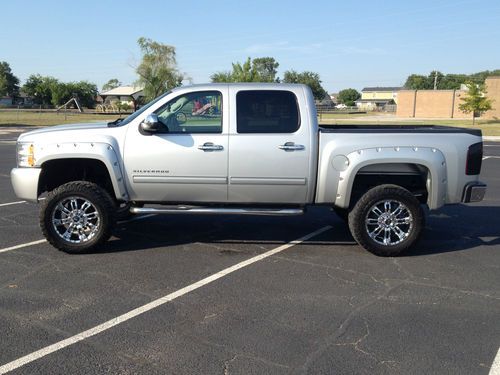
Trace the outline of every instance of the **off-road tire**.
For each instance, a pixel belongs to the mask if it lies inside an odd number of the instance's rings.
[[[73,181],[60,186],[49,193],[41,206],[39,221],[42,232],[48,242],[58,249],[65,252],[73,254],[77,254],[89,252],[97,248],[110,238],[116,219],[116,207],[113,200],[107,191],[96,184],[84,181]],[[79,197],[91,203],[95,209],[99,218],[99,224],[93,236],[87,242],[74,243],[63,239],[53,224],[53,214],[58,204],[71,197]]]
[[[425,214],[419,201],[407,190],[399,186],[393,185],[380,185],[369,190],[358,200],[349,214],[349,227],[352,235],[357,243],[367,250],[379,256],[397,256],[412,248],[418,241],[425,225]],[[406,237],[398,243],[385,245],[378,242],[368,234],[368,225],[376,226],[379,224],[367,224],[368,219],[372,218],[373,213],[372,209],[377,205],[387,201],[398,202],[404,206],[411,217],[412,226],[408,226]],[[399,239],[394,231],[394,238]],[[401,226],[406,229],[405,223]]]

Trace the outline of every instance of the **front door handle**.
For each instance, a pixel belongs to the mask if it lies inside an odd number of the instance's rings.
[[[278,146],[278,148],[283,150],[286,151],[300,151],[305,149],[305,147],[304,145],[296,144],[293,142],[286,142],[285,144],[281,145]]]
[[[199,151],[200,150],[207,151],[221,151],[225,148],[221,145],[215,145],[215,144],[211,142],[207,142],[202,145],[198,146]]]

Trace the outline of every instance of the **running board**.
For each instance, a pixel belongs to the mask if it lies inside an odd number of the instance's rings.
[[[193,207],[180,206],[173,208],[172,207],[166,208],[157,208],[135,207],[130,207],[130,212],[136,214],[224,214],[247,215],[281,216],[287,216],[300,215],[304,213],[304,209],[296,209],[292,208],[282,209],[254,208],[223,208],[201,207]]]

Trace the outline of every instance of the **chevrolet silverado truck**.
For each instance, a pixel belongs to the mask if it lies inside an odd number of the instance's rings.
[[[157,98],[126,118],[107,123],[78,124],[52,127],[22,134],[17,141],[17,167],[11,171],[11,181],[18,197],[28,201],[41,201],[40,223],[43,234],[54,247],[70,253],[81,253],[100,246],[111,236],[115,222],[126,214],[223,214],[290,215],[302,214],[311,205],[327,205],[347,221],[354,239],[367,250],[381,256],[394,256],[414,246],[424,227],[424,205],[433,210],[447,204],[475,202],[483,199],[487,186],[478,180],[482,161],[482,138],[480,130],[433,126],[319,126],[311,89],[304,85],[286,84],[208,84],[176,88]]]

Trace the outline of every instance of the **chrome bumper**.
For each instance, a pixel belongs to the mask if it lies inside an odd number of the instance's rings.
[[[28,201],[37,202],[38,198],[38,187],[39,177],[41,172],[41,168],[15,168],[11,170],[11,181],[15,194],[20,198]]]
[[[487,185],[479,181],[475,181],[467,184],[464,189],[462,200],[463,203],[477,202],[482,201],[485,195],[486,191]]]

